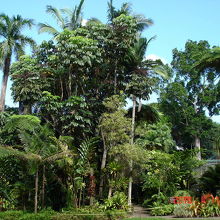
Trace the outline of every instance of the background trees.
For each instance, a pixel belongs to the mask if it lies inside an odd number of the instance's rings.
[[[185,46],[185,51],[178,51],[176,48],[173,52],[173,59],[172,63],[174,72],[174,82],[170,83],[161,94],[161,106],[164,112],[168,115],[174,126],[173,129],[173,134],[178,145],[187,146],[191,145],[198,149],[198,158],[201,158],[200,147],[201,149],[201,139],[209,127],[211,129],[212,123],[205,115],[205,113],[208,109],[210,116],[218,112],[218,105],[219,101],[218,96],[218,82],[219,74],[214,68],[208,68],[201,70],[197,68],[192,68],[200,59],[200,58],[208,53],[210,47],[207,41],[202,41],[198,42],[188,41]],[[181,134],[183,134],[183,138],[187,136],[187,140],[180,140]]]

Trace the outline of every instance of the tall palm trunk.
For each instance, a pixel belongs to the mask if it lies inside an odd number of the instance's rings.
[[[194,138],[195,149],[197,150],[197,159],[200,160],[201,160],[201,144],[200,137],[197,135],[195,135]],[[198,114],[197,104],[198,100],[198,96],[196,96],[195,99],[194,104],[193,102],[195,113]]]
[[[5,59],[4,62],[3,76],[2,81],[1,91],[0,102],[0,112],[4,112],[5,108],[5,104],[6,92],[8,79],[10,70],[11,56],[12,55],[8,54]]]
[[[108,195],[108,199],[110,199],[112,195],[113,188],[111,184],[109,187]]]
[[[200,160],[201,160],[201,144],[200,139],[196,134],[194,138],[196,139],[194,139],[195,143],[195,148],[197,151],[197,159]]]
[[[45,169],[45,165],[43,165],[43,169],[42,180],[42,207],[44,210],[45,196],[45,188],[46,180]]]
[[[115,64],[114,77],[114,94],[118,93],[117,92],[117,72],[118,60],[116,60]]]
[[[136,107],[136,96],[133,95],[132,98],[133,103],[132,118],[131,135],[131,146],[133,146],[134,142],[134,137],[135,123]],[[133,180],[132,176],[133,166],[133,161],[131,160],[129,164],[129,178],[128,195],[128,205],[131,206],[132,204],[131,198],[132,196],[132,184]]]
[[[101,174],[100,178],[99,191],[99,196],[102,197],[103,193],[104,176],[104,175],[103,171],[106,166],[107,156],[107,147],[105,141],[105,139],[101,128],[101,133],[103,141],[103,148],[104,146],[103,152],[101,166]]]
[[[35,197],[34,208],[34,212],[37,213],[38,201],[38,184],[39,178],[38,169],[37,167],[35,178]]]

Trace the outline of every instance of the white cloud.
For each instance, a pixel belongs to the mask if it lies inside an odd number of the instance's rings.
[[[150,54],[146,56],[145,59],[149,60],[153,60],[154,61],[160,59],[164,64],[168,64],[167,60],[166,59],[155,54]]]
[[[83,25],[81,26],[86,26],[86,23],[89,21],[87,19],[83,19],[81,23]]]

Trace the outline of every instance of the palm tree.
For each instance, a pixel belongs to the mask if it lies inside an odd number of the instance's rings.
[[[139,37],[136,43],[133,48],[132,47],[127,59],[128,67],[128,72],[131,73],[131,80],[128,86],[127,92],[132,96],[133,107],[132,110],[132,114],[131,137],[131,145],[134,145],[135,127],[136,110],[137,96],[139,99],[139,106],[138,110],[140,113],[141,107],[141,99],[148,99],[150,94],[152,93],[152,83],[149,74],[151,71],[164,77],[166,76],[166,72],[161,69],[162,62],[158,61],[153,61],[145,60],[145,54],[149,43],[155,38],[153,37],[148,40],[144,38]],[[130,172],[128,192],[128,205],[131,206],[132,186],[132,175],[133,163],[134,162],[130,161]]]
[[[39,168],[42,167],[42,208],[44,208],[45,192],[46,174],[45,176],[46,168],[46,164],[52,163],[57,160],[65,158],[69,156],[75,155],[68,149],[68,145],[61,136],[58,140],[55,136],[52,130],[46,125],[40,125],[40,120],[36,116],[28,115],[15,115],[11,116],[5,127],[10,130],[16,130],[19,132],[19,136],[21,143],[24,147],[24,152],[11,147],[0,147],[0,157],[6,157],[12,155],[16,156],[31,163],[31,167],[34,172],[35,176],[35,187],[34,210],[37,214],[38,204],[39,178]]]
[[[3,13],[4,14],[0,14],[0,39],[3,39],[0,43],[0,54],[1,66],[3,69],[3,76],[1,89],[0,104],[0,112],[3,112],[5,107],[5,99],[8,79],[10,70],[11,60],[13,54],[15,55],[17,59],[22,55],[24,55],[24,50],[26,45],[29,45],[33,47],[35,46],[35,43],[33,39],[22,34],[23,29],[27,27],[31,28],[33,24],[33,20],[31,19],[23,19],[20,15],[14,16],[11,18],[5,14]]]
[[[111,24],[112,23],[114,18],[116,18],[123,14],[128,16],[132,14],[132,12],[131,7],[129,3],[123,3],[120,9],[117,10],[113,5],[113,0],[110,0],[108,3],[108,10],[107,14],[108,20]],[[145,28],[147,28],[152,25],[153,25],[153,20],[149,18],[145,18],[143,15],[139,14],[134,14],[132,15],[137,21],[138,31],[142,32]]]
[[[199,180],[200,188],[204,191],[202,192],[211,193],[215,196],[220,189],[220,174],[219,176],[220,170],[220,165],[218,164],[214,167],[208,167],[208,168],[203,174]]]
[[[78,6],[75,6],[73,10],[67,8],[65,9],[58,9],[52,6],[48,5],[46,11],[48,13],[52,15],[56,20],[58,25],[62,32],[65,29],[74,30],[82,25],[82,9],[84,2],[84,0],[81,0]],[[40,23],[38,24],[39,28],[39,33],[43,33],[46,32],[53,35],[55,40],[60,33],[60,31],[48,24],[42,23]]]

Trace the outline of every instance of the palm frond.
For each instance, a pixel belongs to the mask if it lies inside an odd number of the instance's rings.
[[[59,26],[63,29],[65,26],[65,22],[64,18],[63,18],[60,10],[50,5],[47,5],[47,7],[46,12],[52,15],[52,16],[57,22]]]
[[[60,152],[50,156],[46,157],[43,161],[44,162],[53,162],[57,160],[65,158],[70,156],[72,157],[76,155],[77,154],[75,154],[72,152],[68,150],[66,151]]]
[[[89,157],[92,152],[94,149],[95,145],[97,142],[98,141],[97,138],[89,138],[91,139],[87,139],[82,142],[79,147],[78,150],[81,161],[83,161],[83,163],[87,163],[89,161]]]
[[[146,18],[142,15],[136,15],[134,16],[137,21],[137,25],[138,31],[142,32],[144,29],[148,28],[154,24],[153,20],[149,18]]]
[[[81,17],[83,4],[84,4],[84,0],[81,0],[78,6],[77,7],[76,14],[76,18],[79,18]],[[79,19],[77,19],[77,20],[78,20]],[[80,21],[80,23],[81,23],[81,22]]]
[[[59,31],[50,25],[49,24],[39,23],[38,26],[39,27],[38,32],[41,33],[48,33],[54,35],[52,36],[57,36],[61,33]]]
[[[108,8],[107,13],[108,21],[112,22],[115,17],[116,14],[116,10],[114,6],[113,5],[113,0],[110,0],[108,3]]]
[[[220,70],[220,47],[216,47],[212,49],[211,49],[209,53],[208,53],[202,57],[201,56],[201,60],[197,62],[193,65],[192,69],[194,68],[200,70],[211,67],[213,67],[219,70]]]
[[[97,18],[93,17],[87,20],[89,21],[86,22],[86,26],[97,24],[102,24],[102,22]]]
[[[0,146],[0,158],[8,157],[10,156],[14,156],[24,160],[41,160],[40,156],[35,154],[23,152],[18,150],[11,147],[6,147]]]

